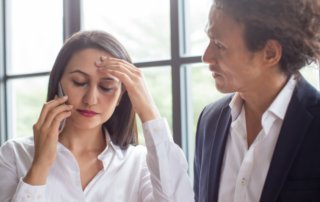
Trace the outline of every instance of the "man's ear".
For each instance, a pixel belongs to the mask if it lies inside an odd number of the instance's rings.
[[[274,66],[278,64],[282,56],[282,47],[278,41],[276,40],[268,40],[264,49],[264,63],[268,66]]]
[[[126,91],[126,88],[123,84],[122,90],[118,99],[116,107],[117,106],[118,106],[121,100],[123,95]]]

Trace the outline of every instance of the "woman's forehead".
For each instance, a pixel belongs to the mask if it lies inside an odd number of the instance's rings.
[[[77,74],[81,74],[84,76],[91,77],[96,79],[107,78],[112,78],[117,81],[119,81],[118,79],[114,77],[107,73],[103,73],[99,70],[95,64],[95,62],[100,60],[102,55],[103,56],[110,57],[112,56],[104,51],[99,50],[89,48],[91,49],[85,49],[80,51],[73,54],[68,63],[66,67],[65,72],[68,74],[73,73]]]

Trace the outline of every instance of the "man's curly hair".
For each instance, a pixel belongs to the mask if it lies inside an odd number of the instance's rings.
[[[244,24],[245,29],[244,38],[247,48],[252,52],[253,52],[263,49],[269,39],[277,40],[281,45],[283,49],[282,56],[280,63],[281,69],[284,74],[291,75],[296,73],[304,66],[313,62],[319,65],[320,57],[320,0],[214,0],[214,6],[211,11],[211,12],[215,9],[221,9],[227,14],[233,17],[238,22]]]

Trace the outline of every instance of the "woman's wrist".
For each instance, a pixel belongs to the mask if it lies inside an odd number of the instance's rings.
[[[29,170],[27,174],[24,178],[23,181],[28,184],[34,186],[38,186],[45,185],[46,183],[50,168],[46,168],[33,165],[32,165]]]
[[[161,117],[161,116],[158,110],[156,109],[152,109],[150,110],[146,110],[143,114],[142,112],[139,116],[142,123],[143,123],[153,120],[162,118]]]

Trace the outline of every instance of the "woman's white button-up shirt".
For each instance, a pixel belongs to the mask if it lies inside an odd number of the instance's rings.
[[[166,119],[160,119],[147,122],[143,124],[146,146],[134,146],[130,145],[126,150],[122,150],[111,142],[108,143],[106,148],[97,158],[103,162],[104,169],[99,172],[83,191],[82,191],[80,176],[80,172],[78,164],[72,153],[59,142],[58,145],[56,159],[49,172],[46,185],[40,186],[34,186],[24,183],[23,179],[30,167],[34,156],[34,144],[33,137],[20,138],[7,141],[0,149],[0,201],[3,202],[74,202],[145,202],[185,202],[194,201],[194,196],[191,184],[187,173],[188,165],[181,149],[173,142],[170,130]]]

